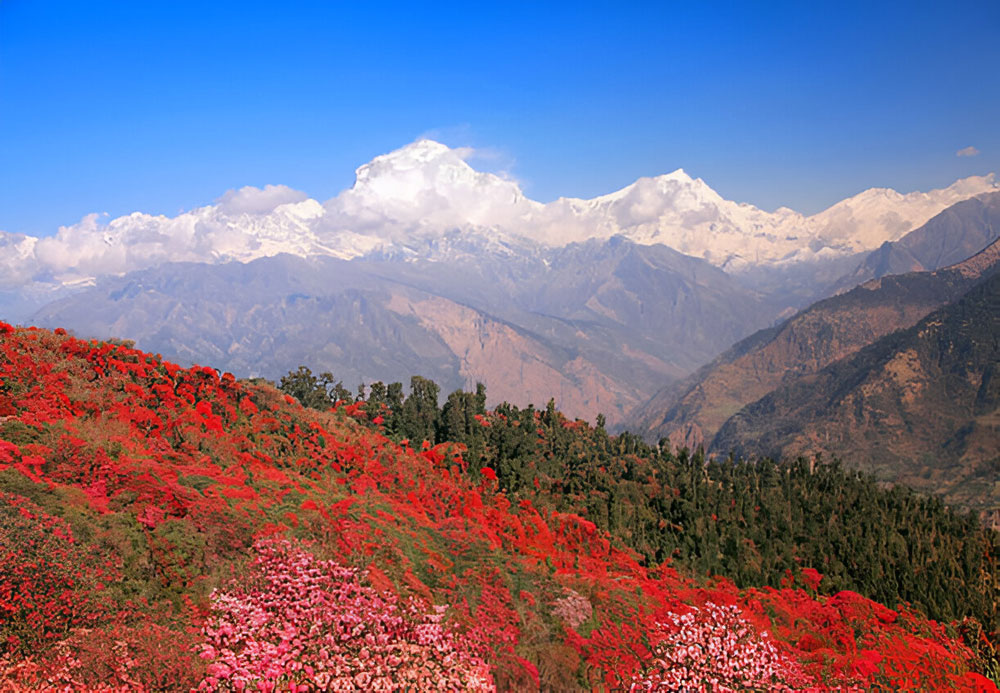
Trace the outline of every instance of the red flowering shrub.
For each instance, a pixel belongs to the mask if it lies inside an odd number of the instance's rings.
[[[555,690],[648,688],[683,681],[696,687],[716,679],[718,686],[790,686],[815,679],[822,686],[968,690],[986,681],[970,671],[975,654],[921,615],[888,609],[855,594],[821,595],[821,574],[803,568],[800,589],[739,589],[729,581],[684,578],[668,566],[646,565],[596,524],[594,515],[558,511],[506,493],[500,467],[484,466],[459,446],[397,443],[352,418],[349,405],[330,413],[306,410],[268,386],[240,383],[209,368],[184,369],[124,345],[85,341],[44,331],[0,326],[0,690],[160,690],[172,688],[291,690],[458,687]],[[255,537],[290,535],[314,542],[340,563],[369,566],[366,574],[315,558],[299,546],[277,538],[257,543],[253,564],[240,581],[230,582]],[[585,478],[557,480],[534,468],[528,478],[535,489],[573,483],[581,494],[591,487]],[[447,603],[452,627],[428,603]],[[741,606],[691,608],[706,602]],[[208,598],[211,585],[229,585]]]
[[[68,525],[62,520],[47,514],[31,501],[17,495],[0,493],[0,655],[19,651],[29,653],[64,636],[72,629],[91,623],[99,617],[99,607],[92,598],[102,579],[110,579],[106,567],[102,566],[76,542]]]
[[[360,582],[364,575],[330,561],[320,561],[295,544],[278,538],[255,543],[256,557],[249,576],[226,591],[213,594],[211,617],[205,628],[201,656],[209,661],[207,677],[200,683],[203,690],[298,690],[492,690],[492,676],[484,662],[471,654],[459,638],[442,624],[443,606],[429,612],[415,601],[401,601],[392,593],[381,594]]]
[[[0,681],[6,675],[15,690],[34,689],[69,691],[145,691],[190,690],[197,686],[204,673],[205,666],[194,653],[196,638],[187,632],[169,629],[149,622],[135,626],[115,625],[97,629],[78,629],[71,636],[55,645],[45,661],[34,666],[15,668],[5,673],[0,666]]]

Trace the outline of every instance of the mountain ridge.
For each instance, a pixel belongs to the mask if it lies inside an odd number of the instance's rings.
[[[34,317],[43,325],[64,325],[80,334],[126,336],[149,350],[196,362],[213,361],[236,373],[276,378],[303,363],[317,371],[330,370],[350,384],[407,379],[416,373],[439,382],[446,391],[484,381],[494,403],[505,400],[542,406],[553,396],[570,415],[592,420],[602,413],[612,423],[619,421],[627,409],[651,395],[650,385],[684,375],[710,352],[771,321],[781,309],[708,263],[660,246],[638,246],[624,239],[576,244],[540,256],[530,253],[499,258],[461,256],[449,261],[343,260],[319,257],[304,259],[288,255],[229,265],[177,264],[101,280],[95,287],[48,305]]]
[[[743,454],[809,455],[818,453],[847,455],[882,478],[943,496],[947,501],[984,510],[1000,507],[1000,490],[995,482],[1000,472],[1000,376],[1000,345],[1000,273],[993,272],[956,301],[938,309],[909,328],[895,331],[818,371],[790,380],[741,410],[722,425],[712,444],[713,448]]]
[[[564,198],[545,204],[528,199],[514,180],[474,170],[464,159],[470,152],[421,139],[357,168],[355,185],[322,204],[282,184],[229,191],[212,204],[170,217],[135,212],[103,223],[96,213],[60,229],[54,236],[39,238],[0,231],[0,290],[34,285],[69,286],[173,261],[242,262],[286,252],[302,256],[317,254],[349,259],[387,251],[414,248],[426,254],[435,240],[453,232],[479,231],[499,242],[557,247],[570,243],[622,235],[639,244],[663,244],[731,271],[849,255],[898,238],[953,203],[997,188],[993,175],[965,178],[943,189],[905,194],[883,189],[864,191],[808,218],[785,207],[769,213],[748,204],[727,201],[700,179],[692,178],[682,170],[652,178],[642,178],[617,191],[589,200]]]

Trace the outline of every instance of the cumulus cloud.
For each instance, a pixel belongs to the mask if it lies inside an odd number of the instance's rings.
[[[465,160],[476,155],[472,148],[453,149],[432,140],[423,139],[388,154],[380,156],[358,168],[354,186],[326,203],[328,215],[325,223],[334,230],[350,229],[396,236],[401,240],[422,229],[436,230],[474,226],[502,226],[512,224],[535,210],[538,205],[526,199],[515,182],[495,174],[474,170]]]
[[[514,177],[511,172],[517,162],[510,153],[495,147],[474,147],[468,146],[455,149],[461,158],[478,170],[493,173],[513,181]]]
[[[521,182],[513,172],[516,162],[515,157],[509,152],[502,148],[489,146],[476,146],[465,144],[477,139],[471,126],[467,122],[463,124],[431,129],[424,132],[414,139],[414,143],[418,143],[423,140],[428,140],[436,142],[462,142],[462,145],[449,147],[451,151],[478,171],[496,175],[502,179],[521,184]]]
[[[981,153],[975,146],[969,146],[964,148],[960,149],[956,152],[956,156],[961,157],[972,157],[976,156]]]
[[[75,284],[105,275],[115,275],[177,261],[204,262],[246,261],[287,251],[305,256],[315,252],[317,240],[311,226],[324,212],[320,204],[285,186],[268,186],[263,189],[248,187],[226,193],[216,206],[206,206],[172,217],[135,213],[108,220],[105,215],[89,214],[75,224],[60,227],[55,235],[40,238],[0,232],[0,289],[31,284]],[[293,206],[286,206],[290,202],[300,202]]]
[[[231,215],[244,214],[259,214],[268,213],[283,204],[304,201],[308,196],[304,193],[283,185],[272,185],[268,184],[263,189],[252,186],[246,186],[236,190],[229,190],[217,200],[221,212]]]
[[[39,270],[39,266],[34,254],[35,238],[21,234],[16,234],[0,231],[0,290],[20,286],[30,281]]]
[[[170,225],[178,221],[137,213],[105,222],[99,214],[89,214],[76,224],[61,227],[56,235],[39,239],[34,248],[34,256],[46,275],[58,281],[69,281],[108,274],[117,274],[171,259],[172,250],[184,249],[168,231]]]

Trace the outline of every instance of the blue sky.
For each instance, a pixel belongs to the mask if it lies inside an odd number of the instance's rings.
[[[960,177],[1000,170],[1000,2],[902,3],[630,3],[439,3],[418,8],[409,3],[248,2],[0,0],[0,230],[46,235],[90,212],[172,214],[211,202],[230,188],[279,182],[325,200],[352,183],[354,167],[423,135],[491,151],[494,157],[473,164],[510,170],[532,198],[547,201],[561,195],[591,197],[682,166],[727,197],[770,209],[785,204],[808,214],[870,186],[888,186],[904,191],[944,186]],[[979,155],[958,158],[956,150],[972,146]]]

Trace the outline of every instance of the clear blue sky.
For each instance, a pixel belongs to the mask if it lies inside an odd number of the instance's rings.
[[[782,204],[810,213],[869,186],[890,186],[904,191],[943,186],[960,177],[1000,170],[1000,2],[722,3],[496,3],[463,2],[422,7],[384,2],[248,2],[0,0],[0,230],[46,235],[90,212],[171,214],[210,202],[230,188],[281,182],[324,200],[352,184],[354,167],[430,132],[448,144],[492,148],[534,199],[597,195],[682,166],[727,197],[771,209]],[[956,150],[971,146],[982,152],[976,157],[956,157]]]

